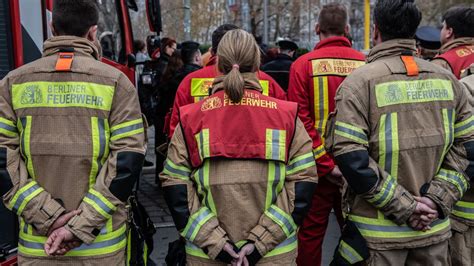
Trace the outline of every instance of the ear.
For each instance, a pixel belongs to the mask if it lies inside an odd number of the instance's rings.
[[[349,24],[347,24],[344,28],[344,34],[345,36],[349,36],[350,35],[350,31],[351,29]]]
[[[317,35],[320,35],[321,31],[320,28],[320,24],[318,23],[316,23],[315,27],[315,31]]]
[[[49,21],[48,25],[49,23],[49,25],[53,36],[57,36],[57,34],[54,28],[52,21]]]
[[[446,36],[445,36],[447,40],[453,39],[455,38],[454,36],[454,32],[453,28],[447,27],[446,25]]]
[[[88,32],[87,33],[86,37],[89,41],[93,42],[93,43],[97,41],[97,35],[98,27],[99,26],[95,25],[91,27],[90,27]]]
[[[374,23],[373,27],[373,31],[372,38],[373,44],[374,46],[379,43],[380,37],[380,32],[377,26]]]

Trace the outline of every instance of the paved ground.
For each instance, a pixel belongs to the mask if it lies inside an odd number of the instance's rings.
[[[178,239],[178,234],[175,228],[168,209],[162,195],[161,191],[155,183],[155,175],[154,168],[145,168],[144,173],[140,181],[138,198],[140,202],[143,204],[149,214],[157,229],[157,233],[154,237],[155,243],[155,247],[151,257],[155,264],[160,266],[165,265],[165,259],[168,248],[168,243]],[[334,250],[336,246],[339,235],[337,224],[335,217],[331,214],[328,231],[325,238],[323,249],[323,265],[329,265]],[[153,151],[154,147],[154,133],[152,127],[148,132],[149,140],[147,160],[154,162],[155,158]]]

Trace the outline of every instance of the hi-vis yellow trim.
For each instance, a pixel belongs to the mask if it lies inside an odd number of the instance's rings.
[[[83,82],[53,82],[40,81],[36,82],[31,82],[20,84],[14,84],[12,87],[12,101],[14,110],[25,108],[37,108],[41,107],[48,108],[57,108],[78,107],[110,111],[115,90],[114,86]]]
[[[8,137],[17,137],[18,135],[18,131],[16,126],[14,122],[1,117],[0,118],[0,134],[2,134]]]
[[[116,211],[117,207],[110,202],[110,201],[97,191],[93,189],[90,189],[88,195],[87,193],[83,200],[86,204],[87,203],[93,207],[96,211],[106,218],[110,220],[112,213]]]
[[[44,189],[38,185],[36,181],[31,181],[16,192],[9,205],[8,208],[13,211],[18,215],[22,215],[21,214],[28,203],[35,197],[39,194],[44,191]]]
[[[414,230],[406,224],[401,226],[394,223],[390,220],[382,218],[376,219],[353,215],[349,215],[349,220],[355,223],[355,224],[361,233],[364,237],[375,238],[409,238],[414,237],[427,236],[435,234],[450,227],[450,222],[449,218],[442,220],[438,220],[431,224],[431,230],[425,231],[426,232]]]
[[[341,240],[338,251],[345,260],[351,264],[351,265],[364,260],[361,255],[343,240]]]
[[[324,146],[325,145],[321,145],[317,147],[318,148],[313,149],[314,158],[317,160],[326,154],[326,152]]]
[[[474,202],[472,202],[458,201],[453,208],[452,214],[458,217],[459,217],[470,220],[474,220]]]
[[[143,123],[143,119],[139,118],[134,120],[125,122],[114,126],[110,128],[111,133],[111,137],[110,140],[113,141],[138,134],[143,133],[144,131]]]
[[[474,116],[470,116],[469,118],[465,120],[454,125],[455,135],[453,135],[457,138],[473,131],[474,131]]]
[[[454,98],[454,94],[451,81],[449,80],[435,79],[426,79],[428,80],[396,81],[379,84],[375,86],[377,105],[378,107],[382,107],[399,104],[407,104],[441,101],[452,101]]]
[[[279,195],[283,188],[286,175],[286,169],[285,165],[281,162],[273,161],[268,161],[268,170],[267,187],[265,203],[265,210],[269,209],[271,205],[275,203],[278,195]]]
[[[211,88],[214,81],[214,78],[193,78],[191,81],[191,96],[195,98],[195,102],[197,102],[206,98],[209,97],[210,92],[210,88]],[[262,94],[266,96],[269,96],[269,81],[267,80],[259,80],[259,82],[262,88]]]
[[[328,78],[326,77],[313,77],[314,89],[314,115],[315,119],[314,126],[321,136],[324,142],[323,137],[329,114]]]
[[[83,244],[79,247],[71,250],[63,256],[72,257],[95,256],[111,254],[125,248],[127,243],[126,230],[126,225],[123,225],[122,227],[115,231],[97,236],[94,242],[89,245]],[[48,237],[29,235],[20,230],[20,238],[18,248],[20,254],[43,257],[47,256],[44,250],[44,244]]]
[[[31,130],[32,118],[31,116],[27,116],[19,119],[18,124],[21,133],[20,138],[20,149],[24,158],[26,162],[27,169],[30,176],[34,179],[36,179],[36,177],[33,165],[31,153],[31,147],[30,143],[31,135]]]
[[[195,135],[196,143],[197,141],[200,156],[201,160],[203,160],[210,157],[210,146],[209,129],[207,128],[205,129],[201,129],[203,130],[199,133]]]
[[[357,127],[343,122],[337,121],[335,125],[335,134],[342,137],[347,138],[356,142],[363,145],[368,145],[368,138],[366,134],[363,129]]]
[[[327,76],[331,75],[342,76],[347,76],[353,72],[357,68],[363,65],[366,65],[364,61],[346,59],[332,58],[325,58],[323,59],[312,60],[312,66],[313,76]]]
[[[266,159],[270,160],[274,160],[284,162],[286,161],[286,131],[284,130],[272,129],[266,129]]]

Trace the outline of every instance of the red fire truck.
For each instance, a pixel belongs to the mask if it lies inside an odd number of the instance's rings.
[[[8,72],[41,57],[43,42],[51,36],[50,23],[52,15],[53,0],[0,0],[0,80],[4,77]],[[133,53],[133,33],[130,12],[146,12],[151,32],[161,32],[161,13],[159,0],[146,0],[146,10],[138,10],[138,6],[135,0],[97,0],[100,6],[101,16],[99,23],[99,38],[103,51],[103,62],[113,66],[126,74],[132,82],[136,82],[135,59]],[[0,204],[0,266],[16,265],[16,253],[18,225],[16,216],[6,209],[3,204]],[[0,195],[6,192],[1,189],[6,186],[0,183]]]

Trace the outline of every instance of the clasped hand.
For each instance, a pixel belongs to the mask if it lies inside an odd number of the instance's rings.
[[[233,266],[249,266],[249,263],[246,256],[251,254],[254,250],[255,248],[254,244],[249,243],[243,246],[238,253],[235,252],[231,244],[227,243],[226,243],[223,249],[225,251],[232,257],[233,257],[233,260],[231,264]]]
[[[59,217],[53,224],[50,228],[47,234],[48,238],[44,246],[44,249],[47,255],[52,256],[62,256],[74,248],[78,247],[82,244],[80,240],[75,237],[71,232],[64,227],[68,222],[72,218],[82,212],[80,210],[76,210],[64,214]]]
[[[408,220],[408,225],[412,228],[419,231],[427,231],[431,229],[430,224],[439,217],[439,213],[438,213],[436,204],[430,199],[426,197],[415,197],[417,204],[415,210]]]

